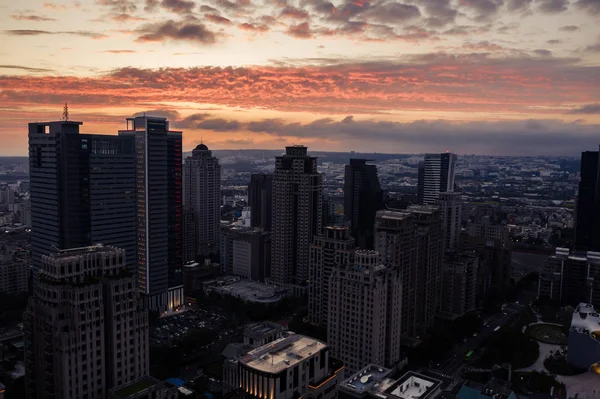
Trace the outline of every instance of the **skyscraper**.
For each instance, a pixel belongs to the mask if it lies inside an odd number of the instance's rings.
[[[426,154],[423,165],[419,165],[418,193],[422,198],[422,204],[429,205],[434,204],[438,197],[440,192],[454,192],[455,168],[457,158],[456,154],[448,153],[441,154]]]
[[[192,156],[186,158],[184,175],[185,183],[185,197],[184,202],[186,206],[194,210],[196,224],[197,254],[202,257],[208,257],[219,253],[220,227],[221,185],[221,169],[217,158],[212,156],[212,153],[205,144],[199,144],[192,152]]]
[[[109,389],[129,382],[147,374],[149,370],[148,349],[148,314],[143,309],[136,286],[135,275],[127,271],[124,250],[113,247],[98,245],[92,247],[64,250],[42,257],[42,268],[24,316],[24,327],[27,395],[30,399],[53,398],[105,398]]]
[[[251,209],[251,226],[269,230],[271,229],[272,221],[272,175],[268,174],[252,174],[250,183],[248,187],[248,203]]]
[[[145,116],[138,116],[127,119],[127,130],[119,131],[119,137],[133,137],[135,141],[136,159],[136,192],[137,272],[139,289],[144,295],[150,310],[160,312],[174,309],[183,304],[182,266],[182,221],[181,152],[182,132],[169,130],[169,122],[164,118]]]
[[[273,175],[272,262],[271,278],[273,283],[283,285],[305,286],[308,279],[309,248],[314,236],[321,232],[322,210],[322,177],[317,171],[317,159],[308,155],[306,146],[289,146],[283,155],[276,157],[275,171]]]
[[[345,227],[341,227],[325,226],[322,233],[316,237],[310,247],[308,313],[309,321],[322,327],[326,327],[329,316],[329,282],[333,269],[337,266],[349,265],[353,262],[354,254],[356,249],[355,240],[350,235],[349,229]]]
[[[380,186],[376,166],[366,164],[367,160],[363,159],[350,159],[350,164],[345,166],[344,187],[344,212],[346,221],[350,222],[352,234],[355,238],[359,247],[369,249],[373,249],[373,230],[375,222],[375,215],[377,211],[383,207],[383,193]]]
[[[587,151],[582,153],[581,159],[580,178],[575,219],[575,247],[579,250],[585,250],[600,251],[600,160],[598,151]]]
[[[479,261],[478,257],[473,253],[464,252],[459,254],[453,253],[448,254],[444,260],[443,269],[443,281],[442,310],[461,316],[470,311],[475,310],[477,304],[476,297],[477,272]]]
[[[41,257],[65,249],[87,246],[96,243],[103,243],[125,249],[128,269],[132,271],[136,270],[136,199],[135,142],[132,137],[80,134],[79,129],[83,122],[59,121],[44,123],[29,123],[30,196],[31,218],[31,260],[34,272],[41,268]]]
[[[460,246],[461,221],[462,217],[462,193],[444,192],[439,194],[439,199],[435,201],[435,204],[439,206],[443,225],[444,245],[444,252],[455,252],[459,250]]]
[[[402,316],[402,336],[413,337],[429,328],[433,323],[436,314],[441,308],[443,250],[441,217],[438,208],[430,206],[411,206],[405,211],[395,211],[389,210],[377,212],[375,232],[375,246],[380,255],[380,263],[399,271],[403,285]]]
[[[401,320],[400,316],[402,287],[399,273],[379,263],[377,251],[357,250],[353,263],[336,266],[333,270],[330,281],[329,318],[327,328],[328,341],[333,356],[343,361],[347,375],[357,371],[370,363],[388,366],[393,366],[400,360]]]

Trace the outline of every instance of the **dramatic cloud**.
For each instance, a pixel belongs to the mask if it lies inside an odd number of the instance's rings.
[[[228,19],[215,14],[205,14],[204,16],[207,20],[212,22],[214,23],[227,25],[231,24],[231,20]]]
[[[109,8],[115,13],[131,13],[137,11],[136,0],[96,0],[97,3],[101,5]]]
[[[159,0],[146,0],[144,10],[147,12],[154,12],[158,7],[160,3]]]
[[[144,21],[148,20],[146,18],[138,17],[128,14],[113,14],[112,16],[111,14],[111,19],[118,22],[137,22]]]
[[[572,110],[568,113],[575,114],[600,114],[600,104],[587,104],[589,105],[584,105],[583,107]]]
[[[507,9],[512,12],[524,12],[529,10],[531,5],[533,2],[533,0],[508,0],[507,3]]]
[[[301,20],[309,18],[309,14],[305,11],[299,9],[292,6],[287,6],[282,9],[282,10],[280,14],[280,17],[284,18],[299,19]]]
[[[503,0],[469,0],[460,3],[467,8],[470,8],[476,12],[476,18],[481,21],[489,20],[495,16],[503,5]]]
[[[393,2],[391,3],[383,3],[382,5],[370,8],[364,14],[367,19],[375,22],[397,24],[422,16],[417,6]]]
[[[135,41],[142,42],[157,42],[169,40],[178,41],[186,41],[206,45],[212,44],[216,43],[217,35],[201,23],[190,20],[178,21],[169,20],[164,22],[144,25],[137,31],[141,34]]]
[[[596,0],[578,0],[575,2],[575,6],[585,11],[586,12],[596,15],[600,14],[600,1]]]
[[[426,20],[427,26],[439,28],[454,22],[456,17],[458,14],[457,10],[452,7],[450,0],[421,0],[416,3],[423,5],[426,11],[428,17]]]
[[[592,45],[587,46],[585,49],[585,51],[590,52],[600,52],[600,42],[597,43]]]
[[[0,65],[0,69],[12,69],[26,71],[26,72],[43,73],[52,72],[52,70],[51,69],[39,68],[30,67],[15,65]]]
[[[66,6],[62,5],[54,4],[56,3],[45,2],[44,4],[43,2],[43,7],[47,9],[57,10],[61,10],[62,11],[66,10]]]
[[[220,132],[229,131],[235,131],[240,129],[241,124],[236,121],[217,118],[215,119],[207,119],[200,122],[195,126],[200,129],[216,131]]]
[[[545,49],[536,49],[535,51],[534,49],[534,53],[539,56],[546,57],[550,57],[554,54],[550,51]]]
[[[194,1],[178,0],[162,0],[161,5],[164,8],[172,12],[182,14],[188,14],[194,9],[196,5]]]
[[[559,13],[563,12],[567,10],[569,6],[569,0],[537,0],[536,4],[538,4],[538,10],[544,13],[552,14]]]
[[[5,30],[4,33],[14,36],[30,36],[53,35],[71,35],[87,37],[94,39],[101,39],[109,37],[104,34],[95,32],[83,31],[56,31],[34,30],[22,30]]]
[[[560,31],[571,32],[577,31],[581,29],[577,26],[575,25],[566,25],[568,26],[563,26],[560,28],[559,29]]]
[[[56,21],[56,19],[52,18],[28,14],[30,15],[24,14],[15,14],[10,17],[18,21],[19,20],[32,21],[39,22]]]
[[[243,24],[238,25],[238,28],[245,31],[256,32],[266,32],[270,30],[270,29],[267,25],[261,24],[241,23]]]
[[[303,22],[303,23],[296,25],[292,25],[288,28],[287,33],[289,35],[298,38],[303,39],[307,39],[311,38],[313,34],[309,26],[308,22]]]

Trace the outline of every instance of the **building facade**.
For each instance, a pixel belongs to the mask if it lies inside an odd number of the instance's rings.
[[[476,309],[477,305],[477,275],[479,260],[477,256],[473,253],[466,252],[458,254],[452,253],[445,256],[443,267],[442,310],[456,315],[461,316],[468,312]]]
[[[316,237],[310,247],[309,293],[308,300],[308,314],[309,322],[318,325],[326,328],[329,317],[329,285],[332,272],[335,267],[348,265],[353,263],[356,247],[354,238],[350,234],[350,230],[345,227],[338,227],[328,226],[323,229],[323,233]]]
[[[24,316],[24,326],[27,398],[105,398],[109,389],[129,382],[147,374],[149,370],[148,347],[148,314],[143,308],[135,282],[135,276],[127,270],[124,250],[99,244],[93,247],[65,250],[42,257],[42,267],[38,280]]]
[[[251,226],[267,230],[271,230],[272,220],[272,198],[273,176],[270,174],[252,174],[250,183],[248,187],[248,203],[251,209]]]
[[[422,184],[417,187],[418,194],[423,198],[419,198],[421,204],[430,205],[435,203],[438,199],[440,192],[454,192],[455,169],[457,158],[456,154],[448,153],[439,154],[426,154],[423,163],[419,165],[419,174],[418,184]]]
[[[438,199],[435,203],[440,209],[443,226],[444,246],[444,252],[455,252],[460,250],[460,242],[462,214],[462,194],[457,192],[441,192]]]
[[[343,362],[347,373],[353,373],[371,362],[394,367],[400,360],[401,314],[402,287],[399,273],[379,263],[379,257],[377,251],[357,250],[354,256],[354,263],[334,267],[330,281],[329,316],[327,324],[327,340],[334,356]]]
[[[320,233],[322,220],[322,177],[317,170],[317,159],[308,155],[306,146],[288,146],[284,155],[276,157],[275,171],[273,175],[272,232],[272,259],[271,281],[276,284],[283,285],[293,285],[299,287],[306,287],[308,279],[309,259],[309,248],[315,236]]]
[[[235,275],[245,279],[263,282],[270,277],[271,265],[271,233],[259,228],[230,226],[221,226],[221,249],[220,254],[222,273]]]
[[[29,270],[29,252],[24,248],[12,245],[9,241],[6,243],[0,243],[0,293],[11,295],[16,295],[28,292]]]
[[[384,202],[384,195],[379,182],[376,166],[367,164],[365,159],[350,159],[350,164],[345,166],[344,187],[344,210],[345,220],[350,223],[352,235],[356,240],[358,247],[366,249],[373,249],[373,227],[375,223],[375,216],[377,211],[383,208]]]
[[[183,250],[182,255],[182,260],[184,264],[196,261],[197,251],[197,245],[196,228],[195,213],[193,209],[184,206],[182,214],[182,246]]]
[[[221,169],[218,159],[214,157],[206,145],[200,143],[192,152],[192,156],[187,158],[184,167],[184,205],[193,210],[196,224],[197,255],[204,258],[216,255],[219,251],[220,229],[221,183]]]
[[[136,234],[137,240],[137,275],[138,287],[144,295],[150,310],[161,313],[178,308],[183,304],[182,257],[182,132],[169,130],[169,122],[164,118],[145,116],[138,116],[127,119],[127,129],[119,131],[119,137],[134,137],[135,151]]]

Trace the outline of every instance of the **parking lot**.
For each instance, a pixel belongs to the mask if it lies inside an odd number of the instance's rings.
[[[222,325],[225,319],[223,316],[204,310],[191,310],[175,315],[161,318],[152,325],[150,331],[150,344],[162,345],[170,344],[175,340],[185,337],[189,333],[194,330],[208,329],[215,332],[215,338],[223,334],[227,335],[229,331],[222,331]]]

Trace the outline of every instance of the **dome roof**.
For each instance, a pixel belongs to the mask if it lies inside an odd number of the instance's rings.
[[[204,144],[200,144],[194,149],[196,150],[200,150],[207,151],[208,149],[208,147]]]

